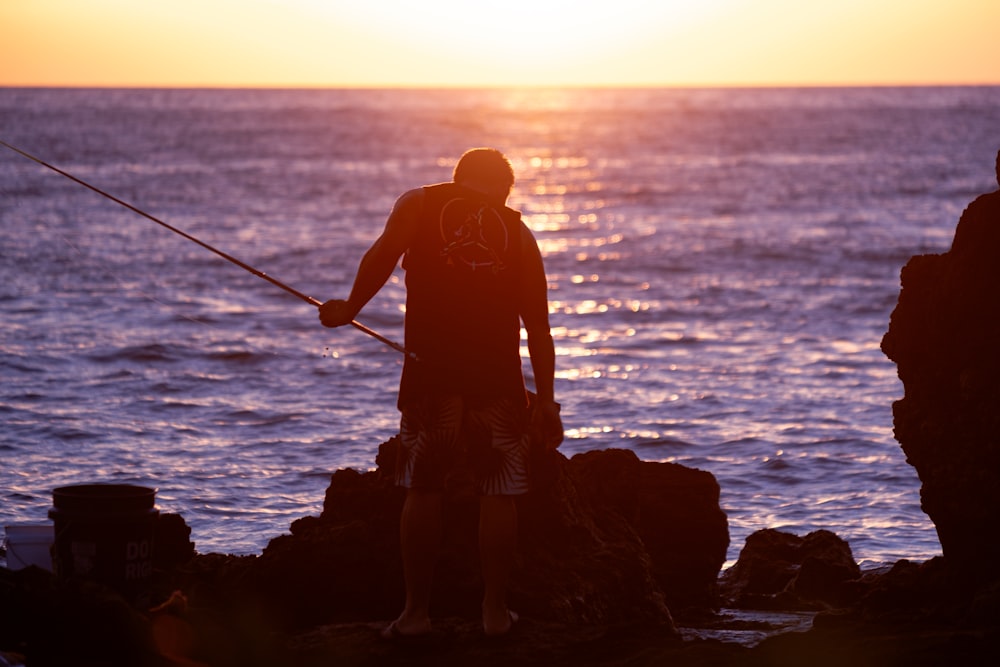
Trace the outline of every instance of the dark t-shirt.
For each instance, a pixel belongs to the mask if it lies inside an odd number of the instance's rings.
[[[418,358],[405,360],[399,398],[399,408],[422,396],[458,394],[473,399],[510,398],[523,401],[525,394],[519,351],[520,342],[519,287],[521,276],[521,217],[517,211],[490,203],[485,195],[451,182],[424,187],[424,201],[415,238],[403,259],[407,290],[404,346]]]

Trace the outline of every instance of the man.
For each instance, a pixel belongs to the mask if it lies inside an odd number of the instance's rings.
[[[428,611],[432,577],[442,530],[442,498],[446,485],[462,472],[472,472],[480,491],[479,549],[484,585],[482,612],[483,631],[490,637],[507,633],[517,617],[506,605],[507,583],[516,545],[517,521],[515,497],[527,491],[528,431],[538,433],[547,447],[558,447],[564,434],[554,393],[555,353],[548,320],[547,283],[539,248],[518,213],[505,205],[515,180],[511,165],[499,150],[480,148],[465,152],[454,169],[453,181],[410,190],[398,198],[382,233],[361,259],[349,299],[324,302],[319,312],[321,323],[331,328],[349,323],[391,275],[401,255],[406,276],[405,359],[398,397],[401,420],[396,482],[408,489],[399,527],[406,586],[405,610],[383,633],[387,637],[424,635],[432,629]],[[526,331],[536,395],[530,417],[519,352],[521,323]]]

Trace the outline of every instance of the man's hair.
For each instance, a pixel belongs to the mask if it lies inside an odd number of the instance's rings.
[[[453,180],[457,183],[477,183],[505,188],[509,192],[513,186],[515,180],[513,168],[505,156],[498,150],[491,148],[474,148],[465,152],[457,163],[453,173]]]

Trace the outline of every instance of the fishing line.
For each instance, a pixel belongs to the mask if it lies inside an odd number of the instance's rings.
[[[1,145],[46,168],[57,173],[130,210],[195,243],[258,277],[316,307],[322,306],[321,302],[264,273],[217,248],[169,224],[73,175],[1,140]],[[411,358],[416,359],[415,355],[407,351],[404,347],[352,319],[350,324],[364,333]]]

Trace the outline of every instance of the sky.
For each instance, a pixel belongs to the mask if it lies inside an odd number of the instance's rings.
[[[0,0],[0,86],[388,87],[521,86],[707,86],[1000,84],[1000,0],[496,0],[41,0]]]

